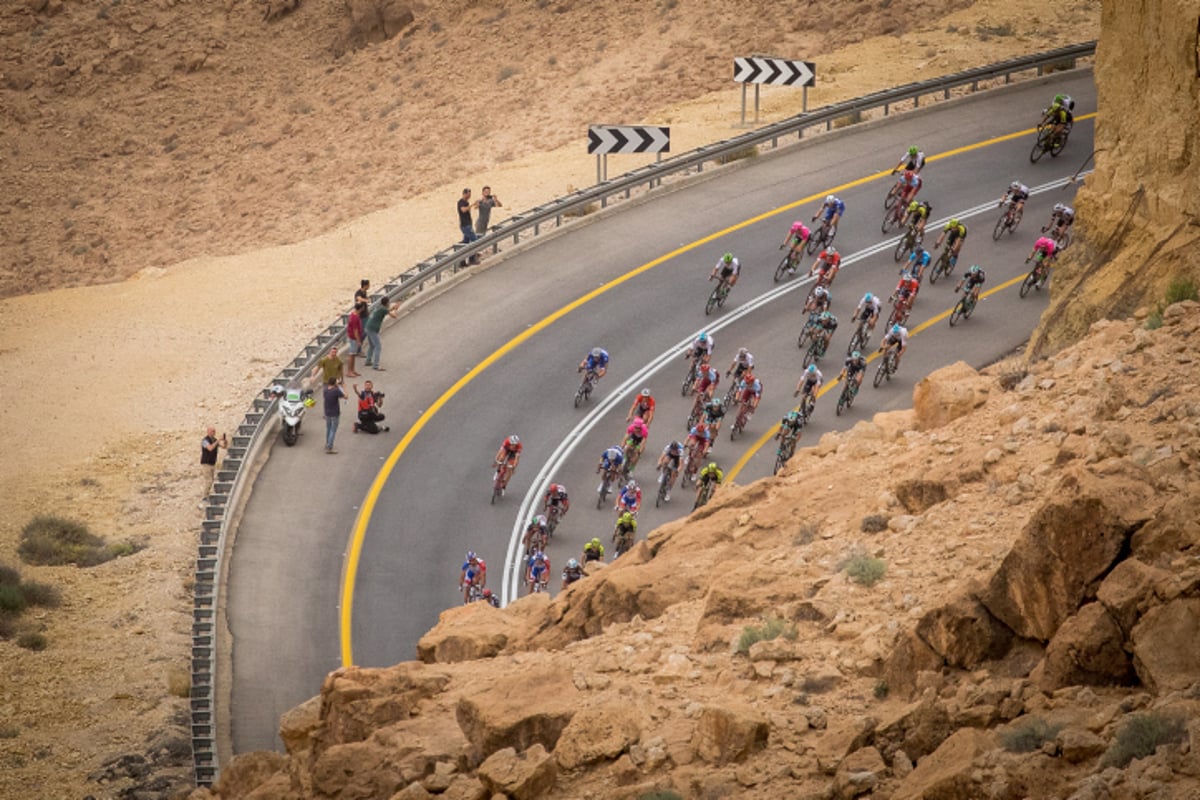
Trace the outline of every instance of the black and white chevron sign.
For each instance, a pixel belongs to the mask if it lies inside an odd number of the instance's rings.
[[[650,126],[622,126],[590,125],[588,132],[588,153],[598,155],[614,153],[651,153],[670,152],[670,127]]]
[[[815,64],[811,62],[797,61],[775,58],[754,56],[752,57],[735,57],[734,62],[734,81],[740,83],[766,84],[784,86],[810,86],[815,84]]]

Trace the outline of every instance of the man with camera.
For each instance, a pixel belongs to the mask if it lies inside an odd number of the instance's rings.
[[[372,381],[368,380],[364,384],[364,388],[360,391],[357,384],[353,384],[353,389],[358,399],[358,422],[354,423],[353,432],[362,432],[373,434],[390,430],[388,426],[378,424],[386,418],[380,409],[385,396],[383,392],[374,390]]]

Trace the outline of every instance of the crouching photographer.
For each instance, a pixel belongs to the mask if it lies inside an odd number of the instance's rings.
[[[384,420],[385,416],[380,409],[385,396],[383,392],[374,390],[372,381],[366,381],[362,390],[360,391],[357,384],[353,384],[353,389],[358,399],[358,420],[354,425],[353,431],[374,434],[389,430],[388,426],[379,424]]]

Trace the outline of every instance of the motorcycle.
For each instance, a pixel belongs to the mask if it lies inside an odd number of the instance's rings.
[[[278,399],[278,410],[282,428],[282,438],[287,446],[293,446],[296,442],[299,435],[302,419],[306,409],[315,406],[312,389],[302,390],[295,388],[285,388],[281,385],[277,384],[270,389],[271,398]]]

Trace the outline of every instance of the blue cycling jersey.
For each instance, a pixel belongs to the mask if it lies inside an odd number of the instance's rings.
[[[599,358],[590,353],[590,351],[585,361],[587,369],[594,370],[600,367],[606,367],[610,357],[606,351],[601,350]]]
[[[622,465],[624,460],[624,455],[621,449],[613,447],[605,450],[602,456],[602,463],[605,468]]]
[[[928,266],[931,260],[931,257],[928,251],[924,251],[920,258],[920,262],[921,266]],[[917,256],[915,252],[909,256],[909,261],[918,261]]]
[[[844,214],[846,206],[844,202],[839,199],[833,203],[824,205],[824,219],[831,219],[834,214]]]

